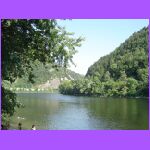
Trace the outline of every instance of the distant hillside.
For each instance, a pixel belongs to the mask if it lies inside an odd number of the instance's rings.
[[[107,77],[109,79],[113,79],[114,81],[118,80],[122,76],[126,76],[126,79],[130,77],[138,81],[140,85],[141,92],[143,92],[147,93],[148,91],[148,28],[143,28],[143,29],[135,33],[131,36],[123,43],[117,48],[116,47],[115,51],[108,55],[100,58],[99,60],[90,67],[89,68],[87,72],[86,77],[90,76],[91,77],[98,77],[101,82],[103,82],[107,81]]]
[[[145,27],[139,31],[130,36],[127,40],[118,47],[111,53],[110,54],[100,58],[97,62],[90,66],[84,79],[84,80],[68,83],[62,84],[60,88],[60,92],[65,94],[82,95],[90,95],[113,96],[144,96],[148,97],[148,28]]]
[[[83,76],[68,69],[60,68],[54,68],[49,64],[43,65],[45,64],[40,63],[39,61],[35,61],[35,62],[36,63],[32,64],[32,68],[29,74],[25,75],[21,78],[19,78],[11,85],[11,89],[14,89],[18,91],[24,91],[22,90],[29,91],[42,91],[49,90],[58,89],[59,86],[62,81],[67,80],[75,80],[83,78]]]
[[[125,71],[127,76],[130,77],[132,76],[133,77],[138,80],[139,79],[138,74],[139,69],[147,69],[148,67],[148,28],[143,28],[143,29],[135,33],[131,36],[123,43],[117,48],[116,47],[115,51],[108,55],[100,58],[98,61],[91,66],[89,68],[87,72],[86,76],[98,76],[101,81],[104,81],[105,75],[108,70],[109,72],[111,77],[116,80],[117,79],[121,76],[120,75],[121,71]]]

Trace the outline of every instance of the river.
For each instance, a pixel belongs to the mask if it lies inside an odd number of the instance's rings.
[[[18,123],[21,121],[23,129],[31,129],[32,124],[35,124],[37,129],[42,130],[90,130],[113,129],[120,130],[125,129],[148,129],[148,99],[142,99],[128,98],[130,99],[122,98],[107,98],[93,97],[71,96],[63,95],[56,93],[51,94],[45,93],[21,93],[17,95],[17,99],[26,107],[17,109],[15,115],[11,119],[11,129],[17,129]]]

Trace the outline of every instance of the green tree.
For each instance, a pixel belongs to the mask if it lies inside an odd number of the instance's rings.
[[[120,78],[118,78],[122,81],[126,81],[127,77],[126,73],[124,72],[126,71],[121,71],[120,74]]]
[[[136,95],[136,93],[138,85],[138,81],[133,78],[128,78],[127,81],[128,95],[132,96]]]
[[[104,75],[104,81],[106,82],[110,80],[110,74],[108,70]]]
[[[24,19],[18,19],[14,20],[6,19],[1,19],[2,27],[1,25],[2,31],[2,81],[7,80],[13,83],[18,77],[22,77],[25,73],[29,75],[29,81],[33,83],[33,77],[32,71],[33,69],[31,64],[36,60],[44,64],[48,63],[52,64],[52,66],[56,68],[61,66],[62,67],[67,67],[71,61],[73,63],[72,59],[74,54],[76,53],[76,47],[80,47],[83,40],[80,36],[79,38],[74,38],[72,33],[67,32],[64,28],[58,25],[56,20],[52,20]],[[10,107],[10,103],[6,103],[10,100],[8,95],[14,95],[3,87],[2,93],[3,97],[2,98],[2,112],[5,112],[7,107],[9,109],[10,113],[16,105],[15,103],[16,101],[15,97],[13,97],[14,106]],[[3,118],[3,113],[2,116]]]

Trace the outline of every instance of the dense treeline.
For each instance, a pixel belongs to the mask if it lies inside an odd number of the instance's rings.
[[[60,92],[64,94],[83,95],[89,95],[112,96],[144,96],[148,97],[148,28],[143,28],[143,29],[135,33],[130,37],[110,54],[106,56],[102,57],[88,69],[87,73],[84,79],[68,82],[63,83],[60,87]]]

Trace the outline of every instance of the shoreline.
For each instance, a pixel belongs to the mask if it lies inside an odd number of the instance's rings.
[[[127,98],[131,99],[132,98],[141,99],[141,98],[145,99],[149,99],[149,97],[135,96],[136,97],[131,96],[127,96],[123,97],[124,96],[103,96],[89,95],[75,95],[63,94],[58,91],[59,90],[54,90],[56,91],[51,92],[53,91],[50,92],[46,91],[34,92],[36,91],[32,92],[33,91],[28,92],[24,91],[26,92],[21,91],[19,92],[14,92],[17,94],[45,94],[43,93],[50,94],[60,94],[65,96],[69,95],[67,96],[73,96],[80,97],[81,96],[86,97],[90,97],[105,98]]]

